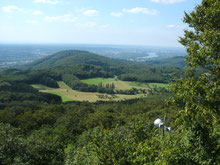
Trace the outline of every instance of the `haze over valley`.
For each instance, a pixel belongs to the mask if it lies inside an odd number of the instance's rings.
[[[175,57],[182,57],[182,63],[184,63],[183,58],[187,54],[184,48],[178,47],[170,47],[152,46],[148,46],[116,45],[103,45],[81,44],[0,44],[0,68],[10,67],[14,67],[20,65],[32,62],[37,59],[39,59],[63,50],[84,50],[101,55],[107,57],[126,60],[131,61],[142,62],[146,62],[150,63],[156,60],[167,59]]]

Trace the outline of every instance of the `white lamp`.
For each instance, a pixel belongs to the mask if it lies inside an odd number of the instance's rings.
[[[154,122],[154,124],[155,126],[160,128],[160,127],[164,125],[164,124],[161,119],[156,119]]]
[[[159,118],[154,121],[154,125],[159,128],[162,127],[164,128],[162,130],[163,132],[162,131],[163,135],[164,137],[164,131],[166,131],[170,132],[171,131],[171,127],[169,127],[165,126],[166,115],[165,117],[164,115],[164,122],[160,119]]]

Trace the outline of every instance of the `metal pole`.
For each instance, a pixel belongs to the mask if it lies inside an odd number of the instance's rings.
[[[163,130],[163,137],[164,135],[164,124],[162,128]]]
[[[163,137],[164,135],[164,131],[166,118],[166,115],[164,115],[164,120],[162,130],[163,128]]]

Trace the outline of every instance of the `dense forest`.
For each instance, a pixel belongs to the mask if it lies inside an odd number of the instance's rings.
[[[21,163],[25,162],[29,164],[64,164],[64,162],[71,164],[97,164],[105,162],[110,165],[111,159],[123,159],[119,161],[125,164],[130,161],[129,158],[136,149],[139,143],[143,142],[154,134],[155,130],[152,125],[153,119],[166,113],[169,117],[169,121],[173,120],[174,116],[162,100],[166,97],[151,96],[148,99],[132,100],[124,102],[92,103],[81,102],[54,105],[43,103],[45,105],[35,104],[35,107],[27,107],[20,111],[15,103],[11,102],[11,107],[6,107],[0,111],[0,118],[1,122],[9,124],[1,124],[1,149],[1,163],[6,164]],[[116,149],[122,155],[115,154]],[[26,106],[25,101],[19,106]],[[130,152],[126,152],[129,148],[133,148]],[[103,152],[104,155],[99,155],[99,152]],[[122,158],[116,158],[121,155]],[[88,158],[86,155],[90,155]]]
[[[164,66],[176,66],[182,68],[186,68],[185,57],[181,56],[174,56],[176,57],[171,57],[159,59],[154,59],[144,62],[151,65]]]
[[[220,2],[215,0],[204,0],[190,13],[185,13],[184,21],[194,30],[185,30],[184,36],[180,38],[180,43],[186,47],[188,55],[186,62],[187,68],[183,76],[183,70],[176,67],[154,67],[147,65],[105,58],[83,51],[68,51],[60,52],[19,69],[13,69],[1,70],[0,81],[0,165],[7,165],[49,165],[93,165],[115,165],[170,164],[217,165],[220,161],[220,133],[219,117],[220,103],[220,23]],[[171,82],[170,92],[156,93],[144,98],[113,102],[70,102],[62,103],[60,96],[42,93],[30,86],[33,82],[56,88],[58,86],[57,81],[63,81],[74,89],[83,90],[98,86],[86,85],[80,81],[85,78],[102,77],[115,77],[125,81],[152,82]],[[166,126],[171,126],[171,132],[162,133],[163,128],[158,128],[153,125],[155,119],[162,118],[167,115]]]

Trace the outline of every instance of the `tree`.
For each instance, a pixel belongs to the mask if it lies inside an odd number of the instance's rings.
[[[0,164],[2,165],[11,164],[15,164],[15,161],[18,165],[19,164],[21,160],[21,156],[24,151],[24,147],[22,143],[21,137],[21,133],[20,129],[15,128],[8,124],[6,124],[0,123]],[[18,161],[19,163],[17,163]]]
[[[188,24],[190,28],[184,31],[185,32],[184,37],[180,37],[180,43],[186,48],[188,55],[186,59],[186,63],[188,67],[186,71],[185,78],[178,80],[172,89],[175,94],[175,96],[172,101],[177,107],[179,115],[176,124],[182,129],[179,133],[186,131],[189,132],[184,135],[188,144],[185,150],[194,155],[190,158],[188,158],[188,163],[199,164],[216,164],[220,161],[218,155],[219,149],[218,140],[220,136],[219,135],[220,94],[220,20],[220,0],[203,0],[201,4],[195,7],[195,10],[188,14],[185,12],[184,22]]]

